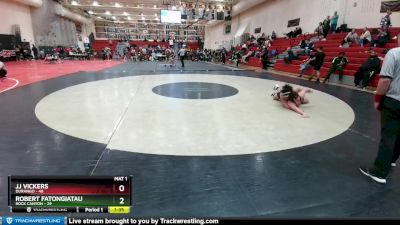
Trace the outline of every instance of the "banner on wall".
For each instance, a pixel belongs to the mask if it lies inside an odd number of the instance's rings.
[[[298,19],[289,20],[288,22],[288,26],[286,27],[294,27],[299,25],[300,23],[300,18],[296,18]]]
[[[385,1],[381,3],[381,8],[380,12],[383,13],[390,9],[393,12],[399,12],[400,10],[400,1]]]

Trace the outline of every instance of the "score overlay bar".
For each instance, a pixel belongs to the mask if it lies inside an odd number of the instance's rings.
[[[109,207],[130,207],[132,204],[131,188],[132,180],[132,176],[82,177],[61,177],[51,176],[47,177],[19,176],[9,176],[9,205],[12,212],[43,212],[47,213],[52,212],[78,212],[109,213]]]

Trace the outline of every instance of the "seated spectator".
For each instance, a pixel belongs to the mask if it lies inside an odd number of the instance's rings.
[[[300,53],[304,55],[305,53],[306,55],[306,49],[307,45],[305,40],[301,40],[298,46],[300,47]]]
[[[355,76],[354,82],[356,87],[359,87],[364,89],[368,85],[370,81],[374,79],[376,75],[380,70],[381,61],[374,50],[370,50],[370,56],[363,64],[356,73]],[[362,82],[360,86],[360,84],[361,80]]]
[[[298,77],[302,77],[304,72],[305,71],[311,69],[311,67],[312,67],[315,60],[315,56],[314,55],[310,55],[305,61],[304,59],[301,65],[300,63],[300,75],[299,73]]]
[[[294,31],[291,31],[286,34],[287,38],[291,38],[296,37],[294,35]]]
[[[252,36],[251,34],[250,41],[250,42],[254,42],[256,39],[253,34]]]
[[[344,52],[340,52],[338,57],[335,57],[332,62],[332,66],[329,71],[328,74],[323,83],[326,83],[329,79],[331,75],[332,74],[336,71],[340,72],[339,73],[339,80],[342,81],[343,77],[343,72],[344,68],[348,63],[349,62],[347,58],[346,59],[345,54]]]
[[[371,46],[375,47],[379,46],[380,48],[384,48],[386,44],[390,39],[390,37],[389,32],[387,32],[383,30],[380,29],[379,32],[379,36],[378,34],[377,38],[372,41]]]
[[[356,42],[357,44],[358,39],[359,39],[357,34],[355,30],[356,29],[352,29],[352,31],[348,33],[342,42],[340,46],[340,47],[344,47],[342,46],[347,43],[348,44],[352,44],[350,43]]]
[[[272,31],[271,38],[273,40],[275,40],[277,37],[276,33],[274,32],[276,31]]]
[[[305,49],[307,45],[306,42],[306,40],[301,40],[299,44],[299,46],[301,49]]]
[[[4,57],[0,56],[0,81],[2,81],[6,78],[7,72],[7,70],[4,63],[2,62],[3,58]]]
[[[285,35],[289,38],[294,38],[302,34],[302,29],[298,27],[296,27],[294,31],[291,31]]]
[[[264,43],[264,47],[265,45],[268,49],[269,48],[271,47],[272,41],[268,35]]]
[[[294,33],[295,35],[295,37],[297,37],[301,35],[302,35],[302,31],[301,27],[297,27],[299,28],[296,28]]]
[[[310,54],[314,49],[314,44],[311,40],[307,40],[306,43],[306,47],[305,49],[306,55],[310,55]]]
[[[243,51],[246,51],[247,50],[247,46],[245,42],[241,47],[242,52]]]
[[[288,64],[293,60],[297,60],[298,58],[298,57],[293,51],[291,47],[288,47],[287,50],[288,56],[285,57],[284,60],[286,64]]]
[[[247,63],[249,58],[255,55],[255,52],[253,51],[249,51],[247,54],[242,57],[242,61],[245,63]]]
[[[363,34],[360,37],[360,38],[359,42],[361,47],[363,47],[365,44],[370,43],[371,43],[372,39],[371,34],[367,27],[365,27],[364,30]]]
[[[257,44],[261,46],[264,41],[265,43],[266,38],[264,33],[262,33],[262,34],[257,40]]]
[[[322,35],[320,34],[323,34],[323,24],[321,21],[318,26],[315,30],[314,33],[318,35],[318,37]]]

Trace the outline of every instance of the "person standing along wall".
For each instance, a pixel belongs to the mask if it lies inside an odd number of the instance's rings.
[[[382,30],[386,32],[388,31],[388,29],[391,25],[391,20],[390,16],[391,14],[391,10],[387,10],[387,15],[386,13],[385,17],[382,18],[380,23],[381,27]]]
[[[334,33],[336,32],[336,30],[338,22],[339,17],[337,11],[335,11],[335,12],[331,19],[331,25],[330,29],[331,27],[331,32]]]
[[[386,54],[380,74],[380,78],[374,100],[374,107],[381,112],[381,137],[379,145],[379,150],[373,166],[372,168],[364,167],[360,167],[359,169],[361,173],[369,177],[375,181],[382,184],[386,183],[386,179],[392,167],[396,166],[396,162],[400,155],[400,47],[392,49]],[[400,32],[397,36],[399,45],[400,45]]]
[[[33,44],[32,48],[33,58],[34,60],[38,59],[38,50],[34,44]]]
[[[330,24],[331,23],[330,16],[329,16],[324,20],[323,25],[323,35],[325,39],[329,33],[330,29],[331,29]]]

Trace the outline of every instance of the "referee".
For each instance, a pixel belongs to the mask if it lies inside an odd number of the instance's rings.
[[[180,59],[182,66],[183,68],[184,66],[184,61],[186,53],[186,49],[185,46],[186,48],[185,44],[178,52],[179,57],[180,55]]]
[[[386,56],[380,74],[380,78],[374,100],[374,107],[381,112],[381,138],[379,146],[379,150],[373,167],[371,168],[359,167],[360,171],[365,175],[371,178],[375,181],[382,184],[386,183],[386,179],[392,167],[395,167],[400,154],[400,47],[392,49],[386,54]],[[400,45],[400,32],[397,36],[398,44]]]

